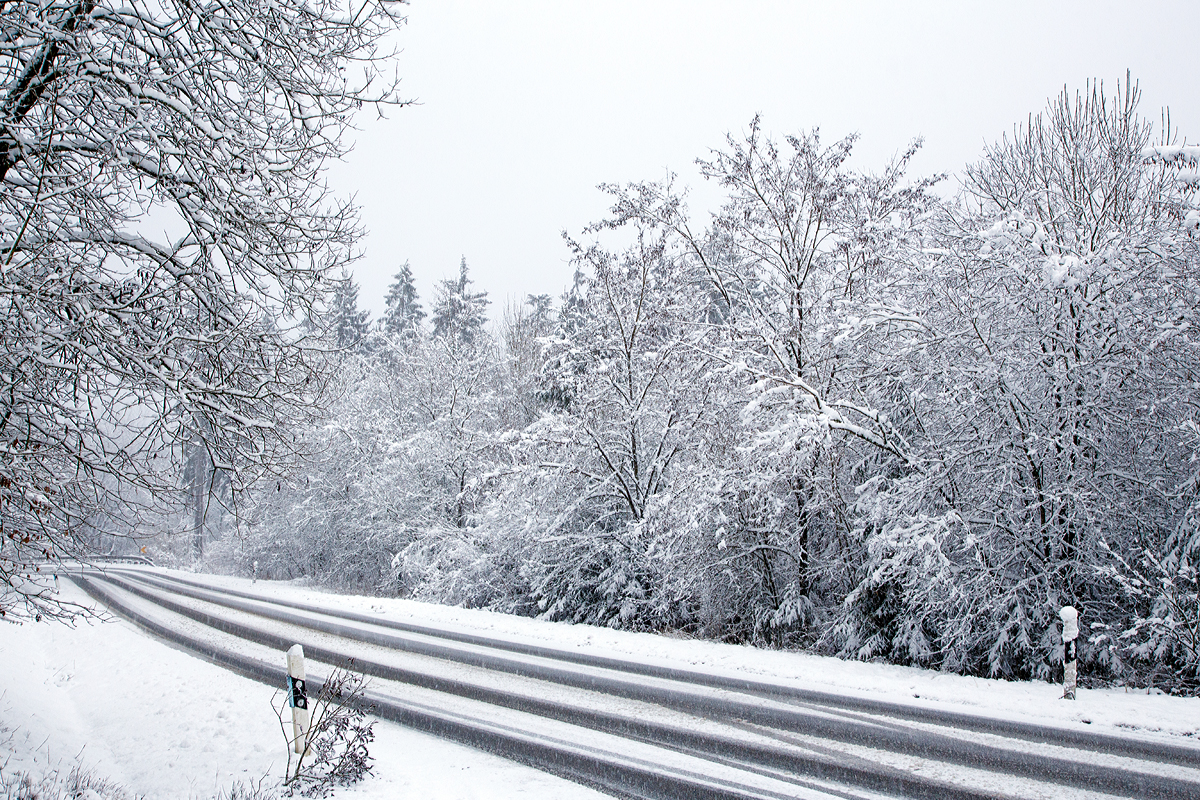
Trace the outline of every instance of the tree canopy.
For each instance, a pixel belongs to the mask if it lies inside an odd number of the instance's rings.
[[[201,5],[181,0],[120,2],[14,0],[0,6],[0,333],[0,613],[56,611],[32,579],[41,561],[89,554],[92,530],[130,528],[129,504],[169,494],[174,478],[166,467],[185,445],[205,450],[211,474],[226,474],[235,492],[288,459],[287,424],[302,418],[322,380],[294,323],[312,316],[348,259],[358,231],[351,206],[328,195],[320,176],[325,164],[345,152],[343,133],[362,104],[397,104],[384,38],[400,21],[397,4],[239,0]]]
[[[575,280],[555,308],[544,295],[507,309],[496,339],[484,324],[486,294],[473,288],[465,264],[438,288],[430,325],[347,359],[337,373],[345,390],[336,407],[300,431],[325,456],[280,490],[256,498],[260,514],[235,565],[253,553],[281,577],[304,575],[335,584],[360,575],[365,588],[574,621],[754,642],[994,677],[1052,679],[1063,674],[1059,609],[1074,605],[1088,634],[1078,659],[1089,680],[1157,684],[1181,693],[1200,690],[1200,471],[1196,466],[1200,443],[1200,196],[1200,151],[1140,116],[1137,85],[1128,80],[1111,93],[1098,84],[1057,96],[966,168],[960,194],[947,198],[934,191],[943,176],[909,177],[919,140],[874,171],[855,164],[855,137],[827,143],[813,130],[775,139],[756,120],[699,164],[723,198],[709,215],[692,215],[674,178],[606,187],[611,213],[568,241]],[[278,546],[297,528],[313,532],[298,549]]]

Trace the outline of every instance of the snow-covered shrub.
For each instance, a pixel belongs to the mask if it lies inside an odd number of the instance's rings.
[[[285,720],[288,707],[285,699],[275,708],[288,748],[289,757],[285,781],[288,796],[329,797],[337,788],[356,784],[372,771],[372,759],[368,748],[374,737],[374,721],[366,721],[365,680],[363,675],[336,668],[326,679],[310,705],[310,724],[305,752],[297,755],[292,752],[292,739],[289,735],[291,720]]]
[[[1092,646],[1112,648],[1126,659],[1134,680],[1140,685],[1157,686],[1179,694],[1195,694],[1200,691],[1200,572],[1194,559],[1184,550],[1159,557],[1147,548],[1135,562],[1111,551],[1113,563],[1102,567],[1099,572],[1119,585],[1132,610],[1123,625],[1107,624],[1095,625]]]

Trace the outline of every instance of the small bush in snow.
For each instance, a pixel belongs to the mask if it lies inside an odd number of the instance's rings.
[[[372,770],[372,760],[367,749],[374,738],[373,723],[365,721],[367,703],[364,698],[365,680],[363,675],[336,668],[325,681],[311,706],[311,720],[306,751],[298,756],[291,753],[290,720],[285,721],[286,700],[275,708],[288,747],[289,759],[285,781],[288,796],[327,797],[339,786],[348,786],[358,782]],[[242,795],[250,800],[256,795]]]

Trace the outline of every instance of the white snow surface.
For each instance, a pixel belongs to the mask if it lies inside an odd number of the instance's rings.
[[[96,774],[151,800],[207,800],[227,791],[235,781],[248,782],[268,776],[266,785],[279,782],[286,764],[285,742],[271,704],[275,688],[242,677],[158,641],[124,621],[66,624],[54,623],[0,624],[0,770],[8,776],[24,769],[40,776],[48,768],[68,769],[77,759]],[[338,800],[505,800],[509,798],[562,798],[566,800],[595,800],[607,795],[505,759],[379,720],[370,750],[375,759],[374,773],[357,786],[337,790]],[[91,602],[64,581],[63,592],[79,602]]]
[[[103,775],[151,798],[208,798],[237,780],[281,775],[286,758],[271,701],[275,689],[238,676],[161,643],[125,622],[66,625],[0,623],[0,769],[9,770],[78,757]],[[1061,686],[982,679],[883,664],[852,662],[804,654],[529,619],[487,611],[449,607],[408,600],[339,595],[296,584],[155,570],[188,579],[276,598],[493,637],[716,674],[757,678],[820,691],[1195,747],[1200,760],[1200,698],[1178,698],[1139,690],[1081,689],[1075,702],[1060,700]],[[593,798],[596,792],[502,759],[381,721],[376,724],[375,774],[357,787],[337,792],[343,798]]]

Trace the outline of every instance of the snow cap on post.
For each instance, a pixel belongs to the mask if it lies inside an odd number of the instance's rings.
[[[307,751],[306,736],[308,732],[310,719],[309,715],[303,650],[301,644],[295,644],[287,652],[286,656],[288,672],[288,703],[291,707],[293,726],[293,753],[303,754]]]
[[[287,652],[287,664],[289,676],[300,679],[305,679],[304,655],[302,646],[299,644],[294,644]]]
[[[1064,641],[1070,641],[1076,639],[1079,633],[1078,618],[1078,611],[1072,606],[1063,606],[1059,613],[1063,623],[1062,637]]]

